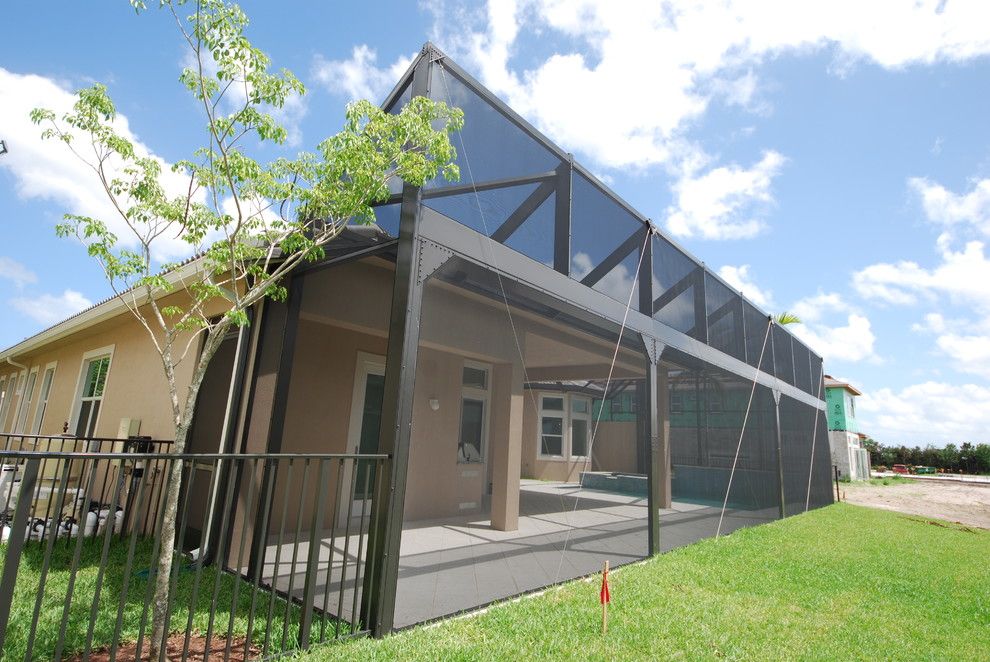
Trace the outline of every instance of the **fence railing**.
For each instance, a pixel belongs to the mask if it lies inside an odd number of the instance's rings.
[[[370,533],[379,523],[371,521],[375,483],[387,474],[388,455],[324,454],[175,454],[156,452],[57,452],[0,450],[0,464],[7,473],[6,494],[0,490],[4,544],[0,582],[0,648],[3,659],[87,659],[97,653],[110,659],[143,659],[151,647],[153,595],[164,522],[166,486],[176,467],[180,473],[178,510],[175,518],[176,550],[171,565],[167,626],[159,648],[171,659],[268,659],[321,642],[367,633],[370,618],[362,592],[376,582],[366,575]]]

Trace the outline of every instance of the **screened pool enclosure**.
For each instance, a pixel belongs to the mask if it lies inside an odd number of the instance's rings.
[[[319,602],[359,606],[375,634],[469,609],[596,571],[608,559],[613,567],[696,541],[831,503],[830,466],[822,386],[822,359],[697,261],[429,43],[384,104],[390,112],[420,94],[464,109],[466,127],[454,136],[461,181],[433,181],[421,188],[398,184],[390,201],[377,207],[377,224],[351,227],[329,247],[324,261],[301,270],[291,279],[287,303],[269,303],[215,369],[234,378],[210,381],[201,398],[241,394],[227,409],[241,414],[198,424],[193,436],[204,449],[226,433],[234,451],[277,453],[381,453],[388,463],[348,470],[326,495],[313,530],[331,567],[359,557],[359,571],[345,599]],[[269,529],[255,532],[259,540],[275,540],[276,531],[309,526],[313,512],[259,502]],[[271,544],[250,561],[269,585],[282,588],[291,572]],[[275,472],[273,494],[321,489]],[[240,505],[232,527],[252,526],[253,514]],[[261,478],[246,473],[238,490]]]

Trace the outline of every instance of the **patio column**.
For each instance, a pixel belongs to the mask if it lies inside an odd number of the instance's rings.
[[[524,394],[523,373],[520,365],[514,363],[494,366],[493,391],[495,395],[492,410],[491,458],[492,464],[492,482],[491,525],[495,530],[514,531],[518,529]]]
[[[647,469],[648,497],[648,551],[650,555],[660,554],[660,509],[671,507],[671,487],[667,367],[660,362],[665,346],[654,339],[644,335],[643,340],[646,356],[649,362],[647,377],[644,381],[646,411],[640,412],[644,417],[644,429],[648,436],[649,462]]]

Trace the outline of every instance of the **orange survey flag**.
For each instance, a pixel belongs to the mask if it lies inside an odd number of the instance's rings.
[[[610,594],[608,580],[608,563],[606,562],[602,575],[602,580],[600,592],[600,603],[603,605],[610,603]]]

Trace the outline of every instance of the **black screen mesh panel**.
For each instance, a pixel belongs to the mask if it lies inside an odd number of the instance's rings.
[[[668,387],[672,478],[671,483],[672,505],[661,516],[661,539],[663,548],[668,549],[716,535],[721,518],[721,534],[727,534],[739,528],[773,520],[779,516],[779,497],[775,429],[774,403],[769,389],[713,368],[691,370],[671,366],[668,370]]]
[[[744,300],[743,308],[745,319],[745,325],[747,356],[747,362],[752,366],[757,367],[769,374],[773,374],[774,370],[773,363],[773,353],[768,332],[770,326],[768,316]]]
[[[775,376],[789,384],[794,384],[794,368],[792,352],[792,337],[788,332],[778,325],[774,325],[772,332],[774,363]]]
[[[654,318],[659,321],[677,330],[699,339],[704,323],[704,302],[700,295],[700,284],[703,280],[703,270],[690,258],[664,238],[657,236],[653,238],[653,272]]]
[[[433,72],[431,84],[431,98],[459,108],[464,112],[464,127],[450,138],[457,152],[456,164],[460,167],[460,183],[479,183],[493,180],[534,174],[554,170],[561,163],[557,157],[448,71],[439,66]],[[426,184],[425,188],[442,187],[451,184],[441,177]]]
[[[745,343],[742,301],[741,297],[712,276],[706,273],[705,280],[707,322],[709,345],[741,360],[745,360],[746,345]]]
[[[816,507],[831,503],[831,493],[828,476],[831,465],[829,456],[827,432],[823,426],[824,412],[819,411],[817,418],[813,407],[784,396],[781,400],[780,410],[783,450],[782,456],[783,460],[785,517],[805,511],[806,503],[809,499],[809,474],[811,478],[810,507]],[[812,446],[814,446],[814,462],[812,462]]]
[[[573,278],[624,303],[628,301],[632,290],[634,306],[638,303],[637,290],[637,265],[644,249],[646,238],[646,225],[609,197],[582,174],[575,172],[572,179],[571,244],[570,272]]]
[[[794,367],[795,380],[794,385],[798,388],[808,393],[813,393],[812,386],[810,355],[808,348],[795,338],[792,338],[792,348]]]
[[[426,199],[423,204],[487,236],[493,235],[537,187],[536,183],[518,186],[474,192],[474,191],[463,194]]]
[[[547,266],[552,268],[554,256],[554,236],[555,194],[551,193],[547,199],[541,203],[533,213],[503,241],[505,245]]]
[[[644,420],[649,411],[640,405],[647,364],[639,338],[630,336],[620,350],[608,380],[619,328],[567,306],[505,277],[500,282],[491,271],[454,257],[426,285],[423,298],[395,620],[399,627],[465,610],[599,570],[606,559],[614,566],[647,556],[647,463],[649,443]]]

